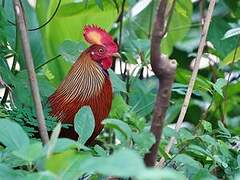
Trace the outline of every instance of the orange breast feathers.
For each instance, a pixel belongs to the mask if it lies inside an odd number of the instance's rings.
[[[90,141],[94,140],[96,136],[100,133],[103,127],[101,121],[107,117],[109,113],[111,108],[112,98],[112,88],[110,80],[107,71],[103,69],[101,65],[97,62],[92,60],[88,51],[84,51],[78,59],[74,64],[66,77],[54,94],[49,97],[49,103],[52,110],[50,114],[58,118],[61,122],[70,124],[74,122],[75,115],[79,110],[83,106],[90,106],[93,112],[95,119],[95,129]]]

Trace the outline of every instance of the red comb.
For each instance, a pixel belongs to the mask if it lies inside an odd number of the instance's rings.
[[[96,44],[106,46],[112,52],[117,52],[118,48],[116,43],[114,42],[112,38],[105,30],[101,28],[96,25],[86,25],[84,28],[83,34],[86,41],[90,44]]]

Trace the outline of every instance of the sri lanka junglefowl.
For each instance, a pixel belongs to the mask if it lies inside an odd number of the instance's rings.
[[[88,25],[84,27],[83,35],[85,39],[91,46],[81,53],[81,54],[73,65],[63,81],[55,92],[49,98],[49,103],[52,110],[50,115],[54,116],[63,123],[73,124],[75,115],[82,106],[90,106],[95,118],[95,128],[93,133],[87,142],[88,145],[93,141],[103,128],[101,121],[108,116],[111,108],[112,100],[112,88],[111,83],[107,69],[111,67],[112,63],[112,56],[118,57],[118,47],[111,37],[106,31],[95,25]],[[67,137],[75,139],[78,137],[73,128],[68,129],[62,129],[61,136]]]

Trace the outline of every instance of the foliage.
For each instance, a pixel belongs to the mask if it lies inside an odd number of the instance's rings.
[[[198,2],[193,3],[189,0],[177,0],[172,14],[167,33],[161,45],[161,51],[178,61],[178,66],[175,82],[172,89],[172,96],[166,116],[165,126],[158,153],[158,161],[162,156],[167,160],[163,168],[146,168],[143,162],[143,157],[155,142],[155,138],[149,130],[157,91],[157,80],[150,72],[150,41],[152,26],[158,1],[116,0],[62,0],[60,6],[56,10],[59,0],[39,0],[34,8],[26,1],[22,1],[26,15],[27,25],[29,29],[42,25],[58,10],[52,20],[41,29],[29,32],[29,36],[37,75],[40,93],[46,119],[47,129],[51,135],[50,142],[43,146],[39,139],[37,122],[21,47],[15,26],[8,22],[14,22],[15,17],[11,1],[5,1],[5,6],[0,8],[0,78],[11,87],[10,100],[0,106],[0,175],[2,179],[106,179],[110,176],[125,178],[142,179],[238,179],[240,172],[240,116],[238,108],[240,101],[239,61],[240,57],[239,42],[239,7],[237,1],[221,0],[217,2],[207,39],[208,44],[204,51],[207,58],[202,58],[201,64],[208,60],[206,67],[200,70],[183,127],[177,132],[172,128],[178,117],[191,73],[189,66],[196,55],[200,34],[199,6]],[[65,138],[58,137],[62,128],[68,128],[68,125],[57,123],[57,120],[49,115],[50,110],[47,103],[47,97],[52,94],[79,55],[87,46],[82,37],[82,30],[85,24],[96,24],[109,31],[119,44],[120,51],[122,56],[121,69],[117,66],[109,71],[114,93],[111,111],[108,118],[103,121],[105,127],[103,131],[98,137],[95,145],[88,147],[83,145],[92,134],[94,129],[94,118],[91,110],[88,106],[81,108],[75,117],[74,129],[80,135],[77,141]],[[171,137],[175,137],[177,142],[168,155],[164,150]],[[12,68],[8,65],[11,58],[15,60],[19,68]],[[212,57],[220,62],[212,63]],[[0,101],[4,100],[1,94]],[[131,72],[128,67],[133,67]]]

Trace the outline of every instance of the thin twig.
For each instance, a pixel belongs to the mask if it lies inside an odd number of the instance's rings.
[[[41,25],[37,27],[27,29],[27,31],[35,31],[41,29],[51,22],[52,20],[55,16],[60,6],[61,2],[61,0],[59,0],[57,6],[55,10],[49,19]],[[9,20],[7,20],[9,24],[14,25],[12,26],[16,26],[16,23],[13,22]],[[4,2],[3,0],[2,6],[4,9]]]
[[[14,5],[13,3],[17,23],[17,27],[19,30],[21,42],[22,47],[28,73],[30,85],[35,106],[36,110],[36,114],[38,122],[40,135],[43,143],[45,144],[48,143],[49,139],[45,123],[45,120],[42,107],[39,91],[38,85],[35,72],[34,69],[33,60],[31,51],[27,32],[24,15],[23,12],[22,5],[19,0],[14,0]]]
[[[119,39],[118,46],[119,44],[119,49],[121,49],[122,43],[122,37],[123,25],[124,9],[126,1],[127,0],[123,0],[122,4],[121,5],[121,10],[119,18],[119,27],[120,25],[119,30]],[[122,61],[120,61],[120,72],[122,77],[125,78],[125,73],[123,72]]]
[[[151,63],[152,69],[155,74],[159,80],[159,85],[158,92],[155,104],[153,117],[151,127],[151,132],[154,134],[156,141],[150,149],[149,153],[145,154],[144,161],[147,166],[154,166],[157,158],[158,149],[161,137],[163,127],[164,123],[165,114],[169,105],[169,100],[171,96],[171,90],[174,79],[175,79],[176,67],[177,64],[175,60],[170,60],[166,57],[161,54],[160,49],[160,45],[161,41],[165,34],[166,30],[165,23],[166,19],[165,18],[167,7],[168,0],[161,0],[158,8],[151,39]]]
[[[62,56],[60,54],[46,61],[35,68],[35,71],[39,70],[41,68],[51,62],[55,60],[60,57]]]
[[[203,52],[204,46],[205,48],[206,39],[210,23],[216,0],[211,0],[209,6],[207,13],[206,18],[201,36],[201,38],[200,42],[194,67],[191,78],[189,84],[188,88],[181,110],[179,117],[177,121],[175,129],[178,132],[182,124],[184,118],[187,111],[194,85],[197,77],[200,61]],[[165,150],[166,153],[169,153],[170,150],[175,141],[175,139],[173,136],[170,140],[170,141]],[[165,161],[163,157],[157,165],[158,166],[162,166],[162,165]]]

